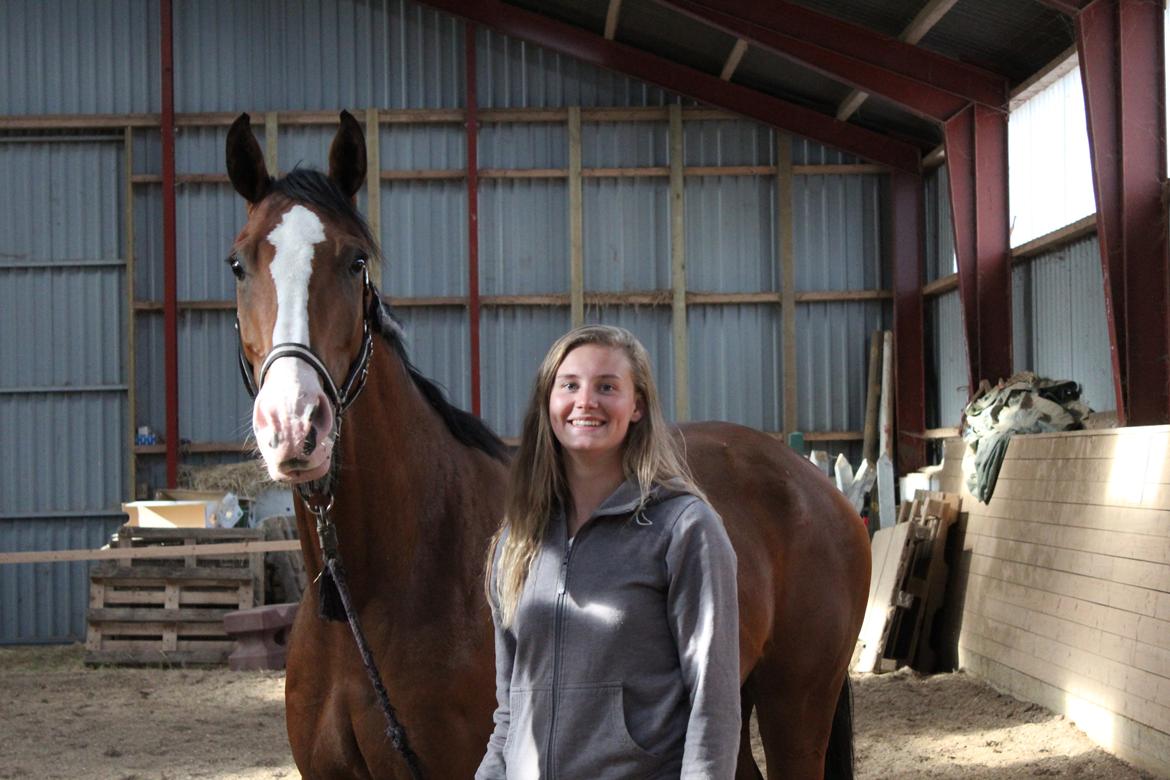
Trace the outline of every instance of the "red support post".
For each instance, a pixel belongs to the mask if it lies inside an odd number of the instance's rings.
[[[180,435],[178,413],[177,256],[176,226],[174,81],[172,0],[160,0],[161,20],[161,88],[162,112],[161,123],[164,278],[164,381],[166,396],[165,412],[166,460],[166,479],[168,488],[177,487]]]
[[[481,414],[480,323],[480,301],[478,271],[478,108],[477,104],[476,25],[468,22],[465,26],[467,184],[468,206],[468,300],[471,370],[471,398],[472,412],[477,416]]]
[[[1096,0],[1076,16],[1077,43],[1084,92],[1097,208],[1097,228],[1102,264],[1118,417],[1121,424],[1138,425],[1161,424],[1170,421],[1170,389],[1168,293],[1167,221],[1161,186],[1166,172],[1166,126],[1162,99],[1164,82],[1164,20],[1162,4],[1143,0]]]
[[[678,93],[837,148],[862,158],[912,173],[919,173],[921,152],[918,146],[845,122],[812,109],[783,100],[633,47],[609,40],[600,35],[499,0],[424,0],[425,4],[501,32],[551,49],[599,67],[612,69]]]
[[[993,383],[1012,374],[1011,271],[1008,212],[1007,157],[1007,114],[973,104],[945,123],[944,130],[961,301],[969,364],[969,391],[973,396],[983,378]]]
[[[897,473],[904,474],[922,468],[926,463],[925,443],[923,436],[926,421],[925,408],[923,269],[923,245],[924,201],[922,177],[895,171],[889,176],[892,212],[889,222],[890,245],[888,254],[892,265],[894,296],[894,327],[895,353],[894,368],[896,411],[896,439]]]

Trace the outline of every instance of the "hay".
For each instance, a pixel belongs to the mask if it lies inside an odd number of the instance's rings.
[[[241,498],[253,498],[265,491],[279,486],[269,479],[266,468],[259,460],[250,460],[245,462],[202,466],[184,465],[179,468],[179,485],[189,489],[198,490],[230,492]]]

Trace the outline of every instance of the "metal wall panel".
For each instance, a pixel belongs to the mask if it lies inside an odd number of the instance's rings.
[[[924,216],[926,281],[930,282],[957,272],[957,261],[954,249],[954,231],[949,196],[948,170],[944,164],[925,175]]]
[[[529,399],[536,372],[550,345],[570,327],[570,312],[568,307],[510,307],[486,309],[481,315],[481,387],[483,418],[501,437],[515,437],[519,435],[524,411]]]
[[[742,120],[720,120],[716,121],[697,121],[684,123],[684,165],[689,166],[758,166],[775,164],[776,150],[775,134],[769,126]]]
[[[569,289],[568,194],[564,180],[501,179],[481,181],[479,195],[479,255],[480,291],[483,295],[563,293]]]
[[[311,0],[290,4],[276,0],[242,3],[231,0],[175,4],[175,103],[177,112],[353,109],[374,106],[390,108],[453,108],[463,104],[463,22],[443,13],[403,0]]]
[[[154,0],[6,0],[0,3],[0,51],[5,52],[4,76],[0,80],[0,114],[144,113],[160,111],[160,28],[159,3]]]
[[[25,564],[0,566],[0,644],[58,643],[84,641],[89,592],[89,571],[91,564],[87,562]],[[106,543],[110,535],[123,522],[124,516],[117,514],[82,516],[46,516],[26,519],[0,520],[0,551],[7,552],[71,549],[94,549]]]
[[[1022,342],[1016,354],[1015,369],[1032,371],[1049,378],[1075,380],[1083,386],[1082,400],[1098,411],[1116,409],[1104,297],[1104,289],[1098,241],[1095,235],[1036,258],[1014,268],[1014,296],[1021,301],[1023,311],[1017,315],[1016,332],[1022,335]]]
[[[1075,68],[1010,112],[1008,128],[1008,166],[1011,237],[1011,246],[1018,246],[1096,212],[1083,94],[1079,68]]]
[[[449,400],[462,409],[471,409],[469,358],[470,353],[468,315],[464,308],[441,308],[431,309],[403,307],[395,311],[395,316],[399,318],[406,336],[406,348],[409,359],[423,374],[443,387]]]
[[[803,175],[794,177],[793,190],[794,234],[796,258],[796,287],[798,291],[879,289],[883,287],[881,224],[881,178],[876,175]]]
[[[774,226],[777,221],[775,176],[704,176],[685,179],[684,212],[687,287],[691,290],[710,292],[744,292],[775,291],[779,289],[779,261],[775,247]]]
[[[834,302],[798,304],[796,323],[796,349],[798,388],[797,426],[801,431],[859,431],[863,429],[868,378],[867,367],[869,345],[872,333],[885,327],[887,315],[881,302]]]
[[[783,424],[781,381],[782,351],[779,307],[765,304],[757,305],[690,306],[687,313],[689,389],[691,418],[695,420],[726,420],[769,431],[782,430]]]
[[[638,106],[661,106],[671,101],[663,90],[627,76],[599,68],[535,45],[481,27],[477,29],[477,100],[482,108],[559,107],[578,105],[583,107]]]
[[[585,180],[582,186],[584,285],[587,292],[641,291],[670,289],[671,278],[669,182],[664,178],[602,178]]]
[[[467,210],[467,187],[463,181],[412,182],[384,182],[381,197],[381,244],[383,255],[382,293],[393,296],[444,296],[465,295],[468,287]]]
[[[928,426],[933,427],[954,426],[958,424],[962,410],[967,403],[969,382],[966,346],[962,325],[959,294],[956,289],[927,301],[926,307],[928,322],[928,350],[933,361],[935,380],[932,384],[928,374],[927,387],[933,389],[933,412],[929,415]]]

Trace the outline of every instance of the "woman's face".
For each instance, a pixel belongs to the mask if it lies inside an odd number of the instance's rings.
[[[554,434],[566,452],[575,457],[601,460],[620,455],[630,424],[641,419],[643,413],[642,404],[636,395],[630,362],[624,351],[619,348],[588,344],[571,350],[557,370],[549,398],[549,419]]]

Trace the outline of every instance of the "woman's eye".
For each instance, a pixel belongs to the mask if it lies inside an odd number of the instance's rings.
[[[245,271],[242,263],[238,257],[232,255],[228,261],[232,272],[238,280],[243,280],[245,276]]]
[[[359,274],[365,271],[367,264],[365,257],[357,257],[351,264],[350,269],[354,274]]]

